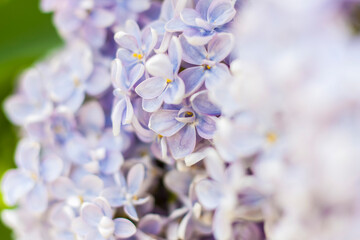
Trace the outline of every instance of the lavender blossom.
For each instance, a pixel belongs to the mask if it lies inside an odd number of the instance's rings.
[[[218,0],[214,1],[208,0],[200,0],[196,5],[195,9],[186,8],[180,13],[180,17],[177,17],[168,22],[165,27],[167,31],[172,32],[176,32],[181,31],[188,42],[193,45],[205,45],[213,38],[216,33],[221,31],[225,24],[231,21],[234,17],[236,13],[233,3],[229,0]]]
[[[99,197],[94,200],[93,203],[86,203],[82,205],[80,212],[80,217],[74,220],[72,227],[78,236],[87,239],[94,239],[98,240],[109,239],[126,238],[132,236],[136,232],[136,228],[134,224],[130,221],[124,218],[120,218],[112,219],[113,212],[110,206],[104,198]]]
[[[158,54],[149,59],[146,64],[146,69],[153,77],[146,79],[135,88],[136,93],[143,98],[142,107],[149,112],[153,112],[159,109],[164,102],[168,104],[179,104],[183,99],[185,88],[183,80],[177,75],[180,67],[182,55],[182,51],[179,40],[175,37],[173,37],[168,50],[168,55],[162,54]]]
[[[211,88],[223,79],[230,77],[229,69],[222,61],[229,55],[233,48],[234,44],[234,38],[232,34],[228,33],[220,33],[213,38],[208,44],[207,49],[203,46],[193,46],[183,37],[179,37],[184,50],[183,57],[184,61],[197,66],[188,68],[181,72],[180,76],[184,81],[186,87],[185,92],[186,96],[190,95],[200,88],[205,81],[206,88]]]

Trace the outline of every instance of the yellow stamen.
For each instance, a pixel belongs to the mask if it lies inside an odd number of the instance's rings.
[[[37,181],[38,177],[35,173],[31,173],[31,178],[35,181]]]
[[[80,79],[78,77],[74,77],[73,81],[75,86],[75,87],[79,87],[81,84]]]
[[[158,134],[158,138],[163,138],[163,135]]]
[[[206,66],[206,67],[209,71],[211,68],[211,66],[207,65]]]
[[[189,111],[187,111],[186,113],[185,111],[185,116],[188,117],[192,117],[193,115],[193,113]]]
[[[167,84],[168,83],[171,83],[173,81],[170,79],[166,79]]]
[[[272,144],[276,142],[277,140],[277,135],[275,133],[271,132],[270,132],[266,134],[266,140],[270,143]]]
[[[133,200],[136,200],[134,201],[138,200],[138,196],[134,195],[133,198]]]
[[[142,56],[144,55],[135,53],[132,55],[134,58],[138,58],[140,60],[144,57]]]

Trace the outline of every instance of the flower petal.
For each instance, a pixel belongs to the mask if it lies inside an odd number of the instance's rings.
[[[197,18],[201,18],[200,14],[195,10],[194,9],[186,8],[180,13],[180,17],[183,22],[187,25],[192,26],[197,26],[196,21]]]
[[[37,213],[43,212],[47,209],[48,203],[48,193],[46,187],[43,183],[37,183],[33,189],[27,194],[25,203],[27,208],[31,211],[34,212],[39,212]]]
[[[173,76],[173,66],[168,56],[164,54],[157,54],[149,59],[146,63],[146,69],[152,76],[157,77],[163,77],[163,78],[172,80]]]
[[[120,45],[120,46],[133,52],[133,53],[137,53],[139,48],[138,46],[137,39],[133,36],[127,33],[120,31],[121,32],[117,32],[114,37],[116,43]]]
[[[204,46],[195,46],[189,43],[183,35],[181,35],[179,39],[183,50],[183,60],[191,64],[197,65],[201,65],[203,60],[206,59],[207,52]]]
[[[165,30],[168,32],[179,32],[184,30],[188,26],[178,17],[176,17],[172,19],[165,24]]]
[[[105,114],[99,102],[95,101],[91,101],[86,103],[80,108],[80,109],[78,113],[79,124],[86,132],[90,130],[92,132],[99,133],[105,126]]]
[[[229,33],[219,33],[208,43],[208,47],[209,59],[216,62],[220,62],[226,58],[231,52],[233,49],[235,41],[234,38],[233,34]]]
[[[225,24],[233,19],[236,13],[236,11],[233,5],[230,1],[213,1],[211,5],[209,7],[207,17],[208,21],[215,25],[216,26],[220,26]]]
[[[94,96],[98,95],[102,93],[109,87],[111,83],[110,78],[111,80],[108,67],[100,65],[95,65],[93,73],[91,75],[87,81],[86,86],[86,92],[90,95]]]
[[[173,157],[176,159],[184,158],[185,157],[194,151],[196,143],[196,134],[195,127],[192,125],[188,124],[175,134],[170,137],[167,138],[170,151]]]
[[[125,191],[119,187],[109,187],[111,188],[106,188],[106,189],[102,191],[101,196],[105,198],[109,203],[112,207],[119,207],[124,205],[126,201],[125,195]]]
[[[132,167],[131,168],[127,176],[127,180],[128,190],[127,188],[128,193],[132,194],[136,194],[139,191],[142,184],[145,178],[145,169],[143,165],[141,164],[137,164]]]
[[[221,190],[222,186],[217,182],[209,180],[203,180],[196,184],[195,189],[196,193],[201,204],[206,208],[210,210],[214,209],[220,204],[220,200],[222,196],[222,192]]]
[[[164,99],[165,103],[172,104],[179,104],[182,102],[185,92],[185,85],[183,81],[180,77],[175,77],[171,83],[169,83],[167,88],[164,93]]]
[[[186,39],[190,44],[198,46],[201,46],[206,44],[211,40],[215,33],[214,31],[204,31],[204,29],[200,28],[188,28],[184,30],[183,34]]]
[[[180,122],[175,119],[177,117],[178,111],[176,110],[159,110],[151,115],[149,122],[149,128],[161,135],[166,137],[174,135],[177,132],[183,127],[185,126],[185,124]]]
[[[216,130],[216,123],[213,117],[212,117],[204,115],[198,118],[198,123],[196,127],[197,132],[199,135],[200,136],[205,139],[210,139],[213,137],[214,133]]]
[[[153,78],[149,78],[142,82],[135,88],[135,92],[140,96],[145,99],[152,99],[158,97],[164,90],[167,85],[166,79],[161,77],[151,77]]]
[[[221,63],[213,66],[210,70],[206,71],[205,82],[207,89],[213,89],[215,85],[220,83],[219,82],[223,81],[229,78],[230,76],[229,68],[225,65],[226,64]]]
[[[138,221],[139,220],[138,215],[135,208],[132,204],[127,204],[124,206],[124,210],[127,215],[132,219],[136,221]]]
[[[182,48],[179,40],[177,37],[173,36],[170,42],[170,44],[168,50],[168,55],[172,64],[173,68],[173,73],[176,74],[178,73],[181,63],[182,55]]]
[[[221,110],[215,105],[210,101],[207,90],[203,90],[205,91],[201,91],[192,95],[190,99],[192,107],[196,112],[205,115],[214,116],[218,116],[221,114]]]
[[[69,178],[65,177],[60,177],[51,184],[51,190],[52,194],[56,199],[60,199],[61,200],[66,199],[66,198],[77,194],[77,192],[76,188],[74,184]]]
[[[155,98],[151,99],[142,99],[142,107],[145,111],[150,112],[154,112],[160,109],[161,106],[163,102],[164,96],[164,94],[161,94],[161,95]]]
[[[136,228],[134,224],[130,221],[128,219],[122,218],[116,218],[114,221],[115,225],[115,229],[114,233],[116,237],[122,238],[126,238],[130,237],[136,233]]]
[[[25,138],[20,141],[16,149],[15,158],[16,163],[18,167],[30,172],[37,174],[39,170],[39,158],[41,145],[38,143],[29,139]]]
[[[188,96],[192,94],[201,87],[205,79],[205,71],[203,67],[201,66],[197,66],[199,67],[191,67],[186,69],[179,74],[179,77],[183,80],[185,87],[185,96]]]
[[[63,160],[58,157],[54,155],[49,155],[41,161],[40,165],[40,169],[39,173],[43,180],[44,180],[47,182],[51,182],[58,178],[61,174],[63,169]]]
[[[104,215],[101,209],[96,205],[92,203],[84,203],[81,208],[80,213],[82,219],[88,224],[95,227],[99,223],[101,219]]]
[[[90,20],[96,27],[103,28],[109,27],[115,20],[115,15],[110,11],[103,9],[99,8],[95,8],[95,11],[92,11],[90,15]]]
[[[11,206],[16,204],[21,197],[25,196],[35,185],[35,183],[31,177],[23,172],[23,171],[17,169],[15,170],[8,170],[3,177],[1,186],[5,202],[9,205]]]

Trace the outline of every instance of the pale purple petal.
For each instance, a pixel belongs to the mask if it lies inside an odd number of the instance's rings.
[[[159,110],[151,115],[149,123],[149,128],[153,130],[157,133],[162,135],[163,136],[171,136],[173,135],[181,129],[185,124],[180,122],[175,119],[177,117],[178,111],[176,110]]]
[[[198,118],[198,123],[196,127],[197,132],[199,135],[200,136],[205,139],[211,139],[213,136],[216,129],[216,123],[213,117],[212,117],[204,115]]]
[[[206,72],[202,66],[197,66],[199,67],[191,67],[184,70],[179,74],[179,77],[183,80],[185,87],[185,96],[189,96],[201,87],[205,79],[205,74]]]
[[[65,33],[71,32],[77,29],[81,26],[82,22],[79,18],[75,16],[74,12],[70,11],[60,11],[56,13],[54,18],[55,24],[62,32],[67,32]]]
[[[114,233],[116,237],[122,238],[126,238],[130,237],[136,233],[136,228],[134,224],[130,221],[124,218],[118,218],[114,220],[115,225],[115,229]]]
[[[117,152],[110,152],[112,153],[108,153],[107,158],[99,162],[101,171],[102,172],[106,174],[111,174],[116,172],[119,171],[121,165],[123,164],[124,160],[124,159],[121,153]]]
[[[71,226],[71,230],[75,232],[77,234],[81,236],[84,236],[89,233],[92,229],[92,227],[87,224],[81,217],[76,217],[72,222]]]
[[[81,128],[87,131],[100,132],[105,126],[105,114],[99,102],[95,101],[92,101],[85,103],[80,109],[78,113],[79,124]]]
[[[146,69],[149,73],[150,74],[155,77],[163,77],[163,78],[172,80],[173,76],[173,67],[171,62],[168,56],[164,54],[157,54],[149,59],[146,63]]]
[[[47,156],[41,161],[40,165],[40,169],[39,173],[43,180],[47,182],[51,182],[58,178],[61,174],[63,169],[63,163],[62,159],[54,155]]]
[[[217,26],[223,25],[224,24],[230,21],[235,17],[236,11],[234,8],[233,4],[229,1],[213,1],[208,10],[208,12],[207,17],[208,21]]]
[[[214,0],[199,0],[197,4],[196,3],[196,8],[195,8],[198,13],[199,11],[199,13],[203,19],[207,19],[207,12],[211,3]]]
[[[218,33],[208,44],[208,49],[209,59],[216,62],[220,62],[226,58],[231,52],[233,50],[234,44],[235,43],[234,36],[230,33]]]
[[[175,77],[173,80],[168,86],[164,93],[164,101],[169,104],[180,104],[182,101],[185,94],[185,85],[183,81],[180,77]]]
[[[168,32],[179,32],[185,30],[187,26],[179,17],[176,17],[167,22],[165,26],[165,30]]]
[[[80,213],[83,220],[88,224],[95,227],[100,221],[101,219],[104,215],[101,209],[97,205],[90,203],[84,203],[81,208]]]
[[[164,178],[164,182],[166,187],[171,191],[176,194],[181,198],[186,198],[189,192],[190,184],[192,183],[193,177],[191,173],[189,172],[181,172],[176,170],[172,170],[168,172],[167,172]]]
[[[214,236],[219,239],[223,238],[227,239],[231,239],[232,229],[232,223],[230,218],[229,218],[227,213],[225,209],[221,208],[220,208],[215,211],[212,227],[213,228]]]
[[[77,194],[77,192],[76,188],[74,184],[69,178],[65,177],[60,177],[51,184],[51,191],[54,197],[58,199],[65,199],[68,197],[73,196]]]
[[[139,190],[144,180],[145,176],[145,169],[143,165],[141,164],[136,164],[130,169],[128,174],[127,176],[127,180],[128,190],[127,188],[128,193],[132,194],[136,194]]]
[[[91,158],[89,152],[89,148],[88,143],[86,139],[79,135],[76,135],[67,141],[65,146],[66,154],[70,159],[72,161],[75,163],[79,164],[83,164],[87,163],[91,161]]]
[[[158,110],[161,106],[163,102],[164,98],[164,94],[161,94],[161,95],[155,98],[151,99],[142,99],[142,107],[145,111],[150,112],[154,112]]]
[[[138,63],[130,69],[128,79],[128,83],[127,85],[129,89],[133,87],[144,74],[145,70],[145,68],[143,64],[142,63]]]
[[[134,53],[137,53],[139,48],[138,45],[136,38],[133,36],[124,32],[117,32],[114,37],[115,40],[117,44],[118,44],[122,47],[131,51]]]
[[[111,188],[106,188],[106,189],[102,191],[101,196],[105,198],[109,203],[112,207],[119,207],[124,205],[126,201],[125,194],[125,189],[121,189],[120,187],[109,187]]]
[[[196,112],[204,115],[215,116],[220,116],[221,112],[221,110],[211,102],[208,95],[208,91],[204,90],[205,91],[201,91],[192,95],[190,99],[192,107]]]
[[[183,22],[187,25],[192,26],[197,26],[196,20],[197,18],[201,18],[200,14],[195,10],[194,9],[186,8],[180,13],[180,17]]]
[[[18,144],[15,155],[15,160],[18,167],[24,169],[33,173],[37,174],[39,170],[39,158],[41,145],[38,143],[29,139],[22,139]]]
[[[31,211],[36,212],[41,212],[45,211],[48,205],[48,195],[46,187],[43,183],[37,183],[33,189],[26,195],[26,199],[25,203],[27,208]]]
[[[124,207],[124,210],[127,215],[132,219],[136,221],[138,221],[139,220],[138,215],[134,206],[130,204],[126,204]]]
[[[142,37],[142,41],[144,44],[145,48],[144,52],[146,57],[149,55],[154,48],[157,43],[158,37],[156,31],[152,28],[145,28],[147,29],[143,30]]]
[[[204,46],[195,46],[190,44],[182,34],[179,39],[183,50],[183,60],[191,64],[197,65],[201,65],[203,60],[206,59],[207,52]]]
[[[98,95],[102,93],[109,87],[111,83],[110,79],[111,79],[108,68],[104,66],[95,66],[93,72],[88,80],[86,84],[86,91],[88,94],[93,96]]]
[[[179,40],[177,37],[173,36],[170,42],[170,44],[168,50],[168,55],[173,66],[173,73],[176,74],[179,70],[181,64],[182,54],[182,48]]]
[[[206,151],[206,155],[207,155],[204,161],[205,166],[208,174],[213,180],[220,182],[224,180],[225,164],[223,160],[221,159],[216,150],[212,148],[208,148]]]
[[[85,98],[85,92],[83,88],[79,87],[76,87],[72,95],[65,101],[60,104],[63,105],[69,108],[71,111],[76,112],[80,107],[83,102],[84,102]]]
[[[81,180],[78,185],[78,187],[84,191],[83,195],[85,196],[83,197],[89,197],[91,198],[99,196],[100,192],[103,190],[104,186],[104,184],[101,178],[95,175],[85,175]]]
[[[192,213],[190,210],[183,218],[180,223],[178,229],[178,235],[179,239],[189,239],[192,233],[192,228],[191,223],[192,217]]]
[[[28,175],[23,172],[23,171],[17,169],[15,170],[8,170],[3,177],[1,186],[5,202],[9,205],[13,205],[17,203],[19,199],[29,192],[35,185],[35,183],[33,179]]]
[[[229,68],[224,64],[222,63],[218,64],[217,64],[209,69],[211,70],[206,71],[206,77],[205,84],[208,89],[210,89],[214,88],[214,86],[220,82],[225,80],[229,78],[230,76]]]
[[[194,151],[196,142],[196,134],[195,127],[192,125],[188,124],[175,134],[172,136],[167,138],[170,151],[172,155],[175,159],[178,159],[186,157],[186,156]]]
[[[196,184],[195,190],[199,200],[202,205],[206,208],[210,210],[214,209],[220,204],[220,200],[222,196],[222,186],[217,182],[209,180],[203,180]]]
[[[160,234],[160,233],[165,222],[163,220],[159,215],[153,214],[149,214],[141,218],[140,222],[138,224],[138,228],[143,232],[147,234],[156,235]]]
[[[136,93],[140,96],[145,99],[152,99],[157,97],[161,95],[167,85],[167,82],[165,78],[161,77],[151,77],[153,78],[149,78],[139,84],[135,89]]]
[[[186,39],[190,44],[198,46],[204,45],[206,44],[211,40],[215,33],[215,31],[204,31],[203,29],[199,28],[188,28],[184,30],[183,34]]]
[[[111,11],[103,9],[99,9],[99,8],[94,11],[91,12],[90,16],[90,20],[96,27],[103,28],[110,26],[115,20],[115,16]]]

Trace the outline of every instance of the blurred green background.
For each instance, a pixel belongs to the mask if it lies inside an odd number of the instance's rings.
[[[57,46],[61,45],[61,41],[52,23],[52,16],[49,14],[40,13],[39,0],[0,0],[0,96],[1,106],[5,98],[11,94],[16,88],[16,84],[17,76],[36,61],[40,59]],[[9,122],[1,107],[0,117],[0,127],[1,131],[0,144],[1,148],[0,155],[0,175],[2,176],[7,169],[14,167],[14,153],[18,137],[18,129]],[[11,231],[0,221],[0,240],[7,240],[11,239]],[[3,202],[1,197],[0,206],[1,210],[8,207]]]

